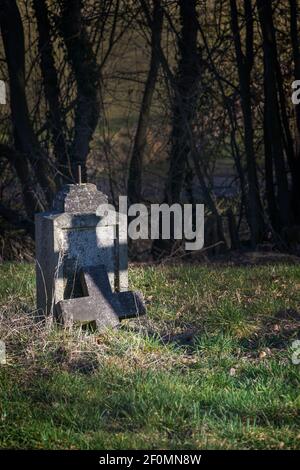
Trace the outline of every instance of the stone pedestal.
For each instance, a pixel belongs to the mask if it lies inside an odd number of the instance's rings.
[[[106,217],[97,216],[96,211],[99,205],[107,202],[107,196],[97,190],[96,186],[92,184],[83,184],[81,185],[66,185],[57,195],[54,201],[53,208],[51,212],[37,214],[35,219],[36,235],[36,268],[37,290],[37,307],[39,311],[48,314],[54,311],[54,307],[59,301],[83,296],[79,275],[81,268],[104,265],[107,271],[112,291],[126,291],[128,287],[127,264],[127,246],[119,243],[117,225]]]

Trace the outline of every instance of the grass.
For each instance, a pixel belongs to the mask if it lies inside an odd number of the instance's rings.
[[[300,449],[300,387],[300,367],[291,362],[291,343],[299,336],[300,314],[300,265],[284,265],[252,267],[197,266],[133,267],[130,271],[131,286],[144,292],[149,305],[147,318],[124,322],[121,330],[99,335],[76,329],[72,331],[60,329],[48,319],[45,323],[35,323],[30,312],[34,307],[34,270],[31,264],[2,264],[0,268],[0,337],[6,341],[8,364],[0,366],[0,448],[121,449]]]

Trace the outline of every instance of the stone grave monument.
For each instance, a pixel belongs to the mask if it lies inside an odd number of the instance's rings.
[[[122,318],[134,317],[145,313],[145,308],[140,294],[128,290],[128,279],[127,238],[118,224],[118,217],[112,218],[98,215],[97,208],[102,204],[108,204],[107,196],[98,190],[94,184],[70,184],[63,187],[55,197],[52,211],[36,214],[35,220],[37,308],[40,313],[53,314],[65,324],[76,322],[86,323],[95,322],[99,329],[117,326]]]

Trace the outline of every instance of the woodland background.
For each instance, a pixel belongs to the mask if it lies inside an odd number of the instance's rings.
[[[268,245],[268,249],[297,252],[300,238],[300,107],[291,104],[292,82],[300,76],[298,0],[188,0],[85,0],[0,0],[0,78],[7,83],[8,104],[0,107],[0,235],[3,259],[31,258],[34,212],[48,210],[54,195],[63,183],[77,182],[77,167],[81,165],[84,181],[94,182],[109,195],[111,201],[117,206],[119,194],[128,194],[130,202],[204,203],[206,207],[205,241],[212,253],[243,248],[255,248]],[[150,246],[135,247],[130,254],[135,260],[152,254],[155,258],[181,252],[178,244],[156,241]]]

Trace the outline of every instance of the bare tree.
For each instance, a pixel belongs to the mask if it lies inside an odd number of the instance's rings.
[[[295,106],[296,123],[294,151],[292,157],[292,162],[291,169],[294,175],[293,188],[293,198],[292,202],[294,215],[297,223],[300,223],[300,207],[299,203],[300,197],[300,106],[299,104]],[[300,51],[297,21],[299,13],[297,2],[297,0],[289,0],[290,8],[290,30],[294,67],[294,76],[295,80],[300,79]]]
[[[143,159],[146,145],[147,131],[149,124],[150,113],[153,96],[159,68],[159,50],[161,39],[163,20],[163,11],[160,0],[153,0],[153,9],[151,21],[151,56],[149,70],[144,90],[143,97],[139,113],[138,121],[129,168],[128,185],[128,198],[131,203],[141,202],[142,181]],[[148,10],[145,0],[140,0],[142,8],[147,14]]]
[[[51,27],[48,8],[46,0],[34,0],[33,3],[37,24],[38,32],[38,46],[40,59],[40,63],[46,100],[49,108],[48,125],[52,141],[56,162],[57,173],[56,180],[59,185],[68,180],[67,176],[71,176],[70,167],[70,163],[68,157],[67,145],[64,134],[66,128],[66,124],[62,110],[62,106],[60,100],[60,95],[59,80],[57,70],[55,66]]]
[[[81,0],[75,0],[71,2],[67,0],[59,0],[61,8],[61,16],[59,20],[59,28],[67,49],[67,56],[73,70],[76,81],[77,92],[75,108],[74,136],[70,147],[71,163],[71,174],[74,181],[76,181],[78,164],[82,170],[82,176],[86,181],[86,161],[89,151],[90,142],[98,122],[100,111],[100,94],[99,90],[100,76],[100,70],[82,18],[82,4]]]
[[[239,84],[244,125],[244,142],[247,164],[248,195],[247,208],[248,221],[250,228],[252,245],[255,246],[257,242],[261,241],[264,231],[263,211],[260,197],[255,155],[254,146],[254,142],[251,97],[251,70],[253,66],[253,17],[251,0],[244,0],[244,17],[246,26],[245,41],[245,52],[243,51],[242,46],[239,22],[238,21],[238,12],[236,0],[230,0],[231,14],[231,26],[235,48],[237,67],[239,78]]]
[[[9,78],[11,113],[13,128],[15,153],[12,153],[13,157],[13,163],[19,178],[22,183],[22,188],[25,206],[28,215],[32,216],[36,209],[45,206],[46,203],[51,201],[55,190],[55,185],[52,172],[47,158],[43,152],[34,133],[29,114],[27,100],[25,90],[25,57],[24,34],[22,22],[19,10],[15,0],[2,0],[0,4],[0,26],[6,57]]]
[[[166,201],[171,204],[180,201],[180,197],[186,169],[187,160],[191,150],[189,131],[192,127],[196,112],[199,89],[200,77],[200,59],[198,51],[197,38],[198,33],[197,14],[196,8],[197,4],[197,0],[192,0],[188,2],[182,0],[178,0],[180,16],[181,30],[178,39],[179,58],[177,71],[175,79],[175,89],[172,106],[173,110],[171,136],[170,165],[165,194]]]
[[[291,219],[289,199],[289,191],[287,175],[287,169],[285,163],[283,133],[280,117],[280,108],[278,99],[277,68],[277,53],[274,24],[273,23],[272,6],[270,2],[266,2],[262,0],[257,0],[257,5],[263,40],[264,64],[264,134],[266,170],[266,189],[269,208],[270,218],[276,230],[289,225]],[[276,202],[275,197],[273,174],[273,168],[275,169],[277,190]]]

